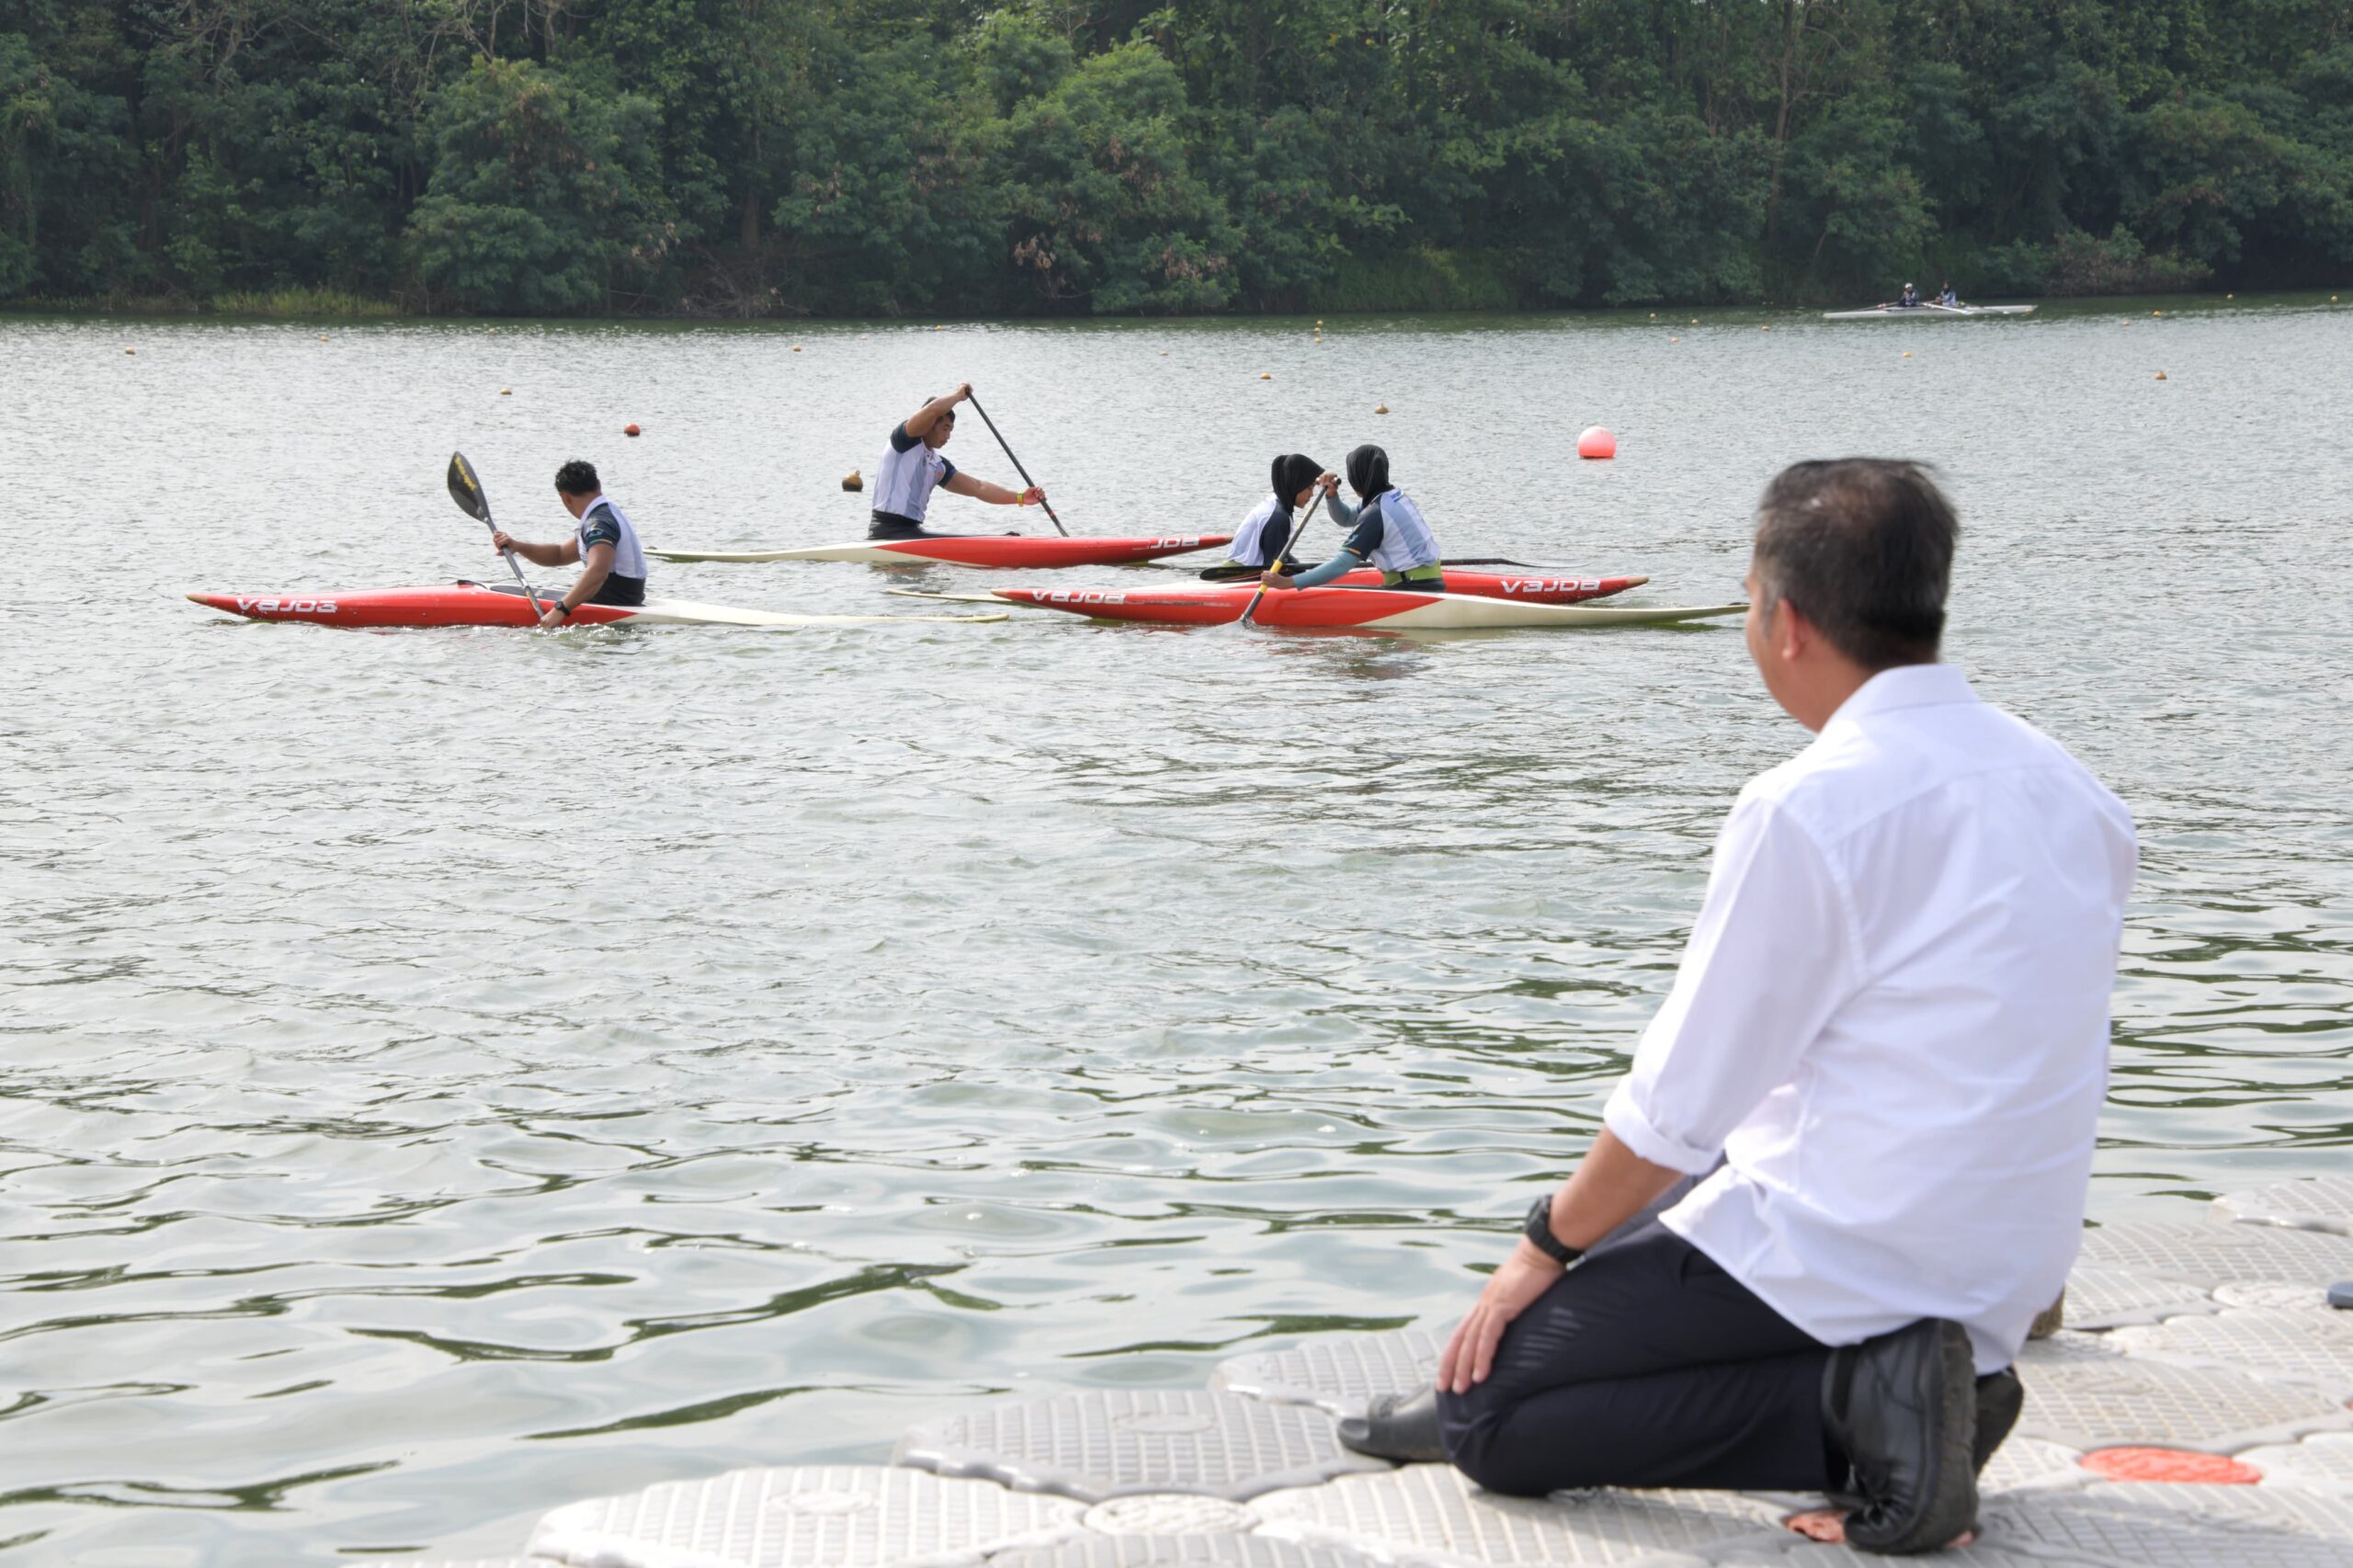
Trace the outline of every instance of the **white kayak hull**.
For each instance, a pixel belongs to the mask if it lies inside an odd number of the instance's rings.
[[[1822,319],[1842,321],[1858,320],[1900,319],[1912,321],[2021,315],[2032,313],[2037,307],[2032,305],[1948,306],[1927,304],[1914,307],[1887,306],[1854,311],[1824,312]]]

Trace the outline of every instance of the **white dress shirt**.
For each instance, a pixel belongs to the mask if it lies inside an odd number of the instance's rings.
[[[1801,1330],[1829,1345],[1851,1344],[1925,1317],[1955,1320],[1968,1328],[1981,1373],[2009,1365],[2034,1316],[2059,1294],[2077,1250],[2109,1056],[2110,994],[2137,846],[2129,812],[2056,742],[1977,699],[1960,669],[1930,664],[1880,672],[1844,703],[1804,752],[1749,782],[1719,835],[1704,903],[1671,992],[1605,1109],[1605,1124],[1642,1158],[1695,1175],[1724,1163],[1663,1220]]]

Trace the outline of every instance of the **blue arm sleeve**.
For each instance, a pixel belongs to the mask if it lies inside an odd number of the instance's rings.
[[[1333,518],[1344,528],[1354,528],[1361,510],[1360,506],[1352,506],[1342,498],[1336,489],[1325,497],[1325,504]]]
[[[1293,587],[1311,587],[1324,585],[1362,564],[1361,561],[1345,550],[1325,562],[1293,578]]]

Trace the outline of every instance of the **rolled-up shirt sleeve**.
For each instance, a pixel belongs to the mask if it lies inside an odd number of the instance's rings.
[[[1703,906],[1667,1001],[1644,1032],[1629,1073],[1606,1102],[1604,1124],[1638,1156],[1696,1176],[1714,1166],[1728,1137],[1768,1095],[1790,1080],[1825,1023],[1859,983],[1857,938],[1847,900],[1812,835],[1770,800],[1748,798],[1734,809],[1719,837]]]

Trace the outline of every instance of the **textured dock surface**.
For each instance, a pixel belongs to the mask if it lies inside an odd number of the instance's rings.
[[[1528,1500],[1486,1494],[1447,1466],[1386,1467],[1348,1453],[1335,1441],[1332,1423],[1381,1392],[1411,1392],[1430,1378],[1440,1339],[1429,1325],[1389,1335],[1335,1335],[1224,1361],[1202,1392],[1105,1391],[1008,1402],[917,1425],[899,1444],[896,1465],[756,1469],[567,1505],[547,1515],[516,1558],[459,1563],[413,1559],[367,1568],[1853,1568],[1882,1559],[1795,1534],[1786,1521],[1823,1500],[1782,1495],[1602,1490]],[[2067,1331],[2029,1345],[2018,1362],[2028,1398],[2018,1430],[1985,1472],[1978,1542],[1935,1559],[1962,1568],[2353,1568],[2353,1315],[2327,1306],[2327,1286],[2353,1278],[2353,1179],[2331,1176],[2217,1199],[2208,1223],[2132,1221],[2090,1232],[2068,1294]]]

